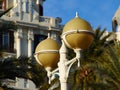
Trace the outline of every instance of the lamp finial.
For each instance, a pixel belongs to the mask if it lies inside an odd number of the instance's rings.
[[[76,17],[75,15],[76,18],[79,17],[77,10],[76,12]]]

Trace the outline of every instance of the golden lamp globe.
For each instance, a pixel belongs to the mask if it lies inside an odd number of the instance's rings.
[[[90,45],[94,39],[94,35],[91,25],[86,21],[79,17],[78,16],[77,14],[76,17],[71,20],[64,26],[62,34],[62,37],[65,43],[69,48],[76,49],[87,49]]]
[[[50,38],[48,38],[40,42],[37,46],[35,51],[35,55],[37,62],[46,68],[50,68],[53,69],[57,67],[57,64],[59,60],[60,55],[59,54],[60,45],[54,40]]]

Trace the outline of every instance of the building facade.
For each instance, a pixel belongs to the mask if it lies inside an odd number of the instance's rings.
[[[120,41],[120,6],[115,13],[112,20],[112,29],[114,33],[115,31],[115,37],[117,41]]]
[[[3,19],[7,21],[14,21],[17,27],[17,29],[15,30],[9,30],[1,36],[1,40],[2,44],[1,47],[3,46],[7,47],[16,54],[17,57],[22,56],[27,56],[29,57],[33,55],[34,51],[34,50],[36,46],[39,42],[40,41],[46,38],[47,38],[47,34],[50,33],[52,38],[57,40],[59,38],[57,38],[60,34],[61,33],[62,25],[60,25],[61,20],[60,18],[56,18],[48,17],[43,16],[43,4],[44,0],[3,0],[2,5],[2,10],[6,10],[7,8],[14,7],[8,13],[2,16],[2,20]],[[5,7],[6,5],[6,9]]]
[[[46,1],[44,0],[0,0],[0,12],[2,12],[12,7],[12,9],[7,13],[1,17],[1,20],[3,20],[6,22],[14,22],[16,27],[17,27],[14,31],[13,28],[9,28],[8,30],[2,30],[1,34],[0,35],[0,47],[6,54],[6,56],[16,56],[17,58],[21,56],[25,56],[29,57],[33,56],[34,52],[35,49],[37,44],[44,39],[46,39],[49,33],[51,37],[52,38],[59,41],[59,39],[58,37],[60,36],[61,30],[63,26],[61,24],[61,18],[57,17],[58,18],[47,17],[43,15],[43,3]],[[33,90],[35,89],[35,85],[30,80],[22,79],[17,78],[15,83],[13,80],[12,82],[9,80],[10,83],[14,83],[14,87],[19,88],[20,90],[24,89]],[[6,81],[8,82],[8,80]]]

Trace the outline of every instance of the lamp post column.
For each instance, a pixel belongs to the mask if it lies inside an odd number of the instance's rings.
[[[61,90],[68,90],[67,77],[68,79],[67,72],[68,68],[66,64],[67,60],[67,49],[62,39],[62,45],[59,52],[60,52],[60,60],[58,64],[59,69],[59,73],[60,79],[59,77],[60,80]]]

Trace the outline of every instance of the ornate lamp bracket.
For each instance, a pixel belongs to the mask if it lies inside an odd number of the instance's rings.
[[[67,60],[66,56],[67,58],[67,49],[63,40],[62,39],[62,44],[61,48],[59,52],[60,52],[60,60],[58,64],[58,68],[50,72],[51,71],[48,72],[49,82],[50,83],[52,79],[51,80],[52,76],[53,75],[58,72],[60,73],[57,75],[61,76],[60,79],[61,82],[67,82],[67,79],[69,75],[70,70],[73,64],[77,61],[78,61],[78,67],[80,67],[80,61],[79,61],[81,56],[80,53],[81,49],[76,49],[74,50],[76,54],[76,57],[70,60]]]

